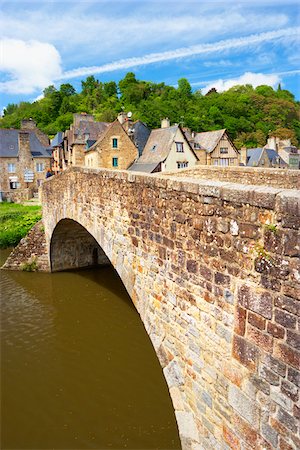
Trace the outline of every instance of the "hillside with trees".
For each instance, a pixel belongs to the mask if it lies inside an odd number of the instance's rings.
[[[58,88],[49,85],[44,91],[44,98],[33,103],[25,102],[18,104],[9,104],[4,111],[4,115],[0,120],[0,128],[19,128],[21,120],[31,118],[35,120],[39,128],[51,136],[68,128],[73,119],[73,113],[84,112],[93,114],[98,121],[113,121],[121,110],[132,111],[134,120],[140,119],[151,128],[158,128],[162,118],[168,117],[172,123],[178,123],[197,132],[226,128],[238,149],[242,146],[253,147],[265,145],[268,136],[273,135],[283,138],[291,138],[294,145],[300,145],[300,122],[299,105],[292,93],[278,86],[277,90],[265,85],[254,88],[250,85],[236,86],[219,94],[214,88],[204,96],[200,90],[194,92],[186,78],[179,79],[177,88],[165,84],[138,80],[133,72],[129,72],[119,83],[98,81],[93,75],[81,82],[82,89],[79,94],[70,83],[63,84]]]

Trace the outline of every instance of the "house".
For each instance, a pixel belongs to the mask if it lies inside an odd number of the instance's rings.
[[[142,155],[143,151],[152,130],[143,122],[139,120],[133,122],[131,118],[132,114],[131,112],[127,113],[127,114],[123,112],[118,114],[118,119],[129,136],[137,148],[140,157]]]
[[[64,145],[63,147],[64,136],[63,132],[58,132],[51,141],[52,154],[51,163],[51,169],[54,174],[57,174],[66,168],[66,163],[64,155]]]
[[[208,165],[231,166],[235,166],[239,165],[239,154],[233,143],[231,141],[225,128],[220,130],[196,133],[189,130],[185,130],[185,134],[189,142],[196,154],[199,160],[199,164]]]
[[[85,157],[84,165],[88,167],[97,168],[103,167],[104,168],[109,168],[125,170],[138,158],[138,150],[124,129],[119,120],[115,120],[114,122],[106,127],[98,137],[99,138],[95,141],[86,140]]]
[[[179,125],[170,126],[168,119],[164,119],[162,122],[162,127],[158,129],[152,130],[146,144],[142,154],[139,158],[129,169],[131,171],[137,171],[150,173],[166,171],[173,171],[177,169],[194,166],[199,161],[194,151],[191,147],[184,133]]]
[[[290,169],[300,169],[300,155],[297,147],[293,146],[290,139],[286,139],[282,140],[277,137],[270,137],[267,142],[265,148],[274,149],[285,162]]]
[[[109,124],[105,122],[95,122],[93,115],[83,113],[73,114],[73,122],[71,125],[69,130],[65,131],[62,152],[62,171],[64,166],[84,166],[86,144],[88,140],[90,144],[97,141],[99,135],[106,129]]]
[[[50,169],[51,149],[49,145],[49,141],[41,131],[37,132],[36,126],[33,121],[24,121],[30,123],[30,128],[26,127],[20,130],[14,129],[0,129],[0,189],[2,193],[2,198],[17,202],[27,200],[33,197],[45,178],[47,169]],[[42,141],[45,145],[48,141],[48,146],[43,145]]]
[[[273,167],[280,168],[285,168],[288,166],[285,162],[275,150],[266,148],[259,148],[247,149],[246,147],[242,147],[240,152],[241,156],[241,164],[246,166],[253,167],[262,167],[269,168]]]

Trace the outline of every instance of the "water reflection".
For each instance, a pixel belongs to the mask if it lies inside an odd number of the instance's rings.
[[[137,313],[116,273],[110,267],[99,269],[50,274],[42,274],[1,271],[2,326],[1,355],[2,375],[2,449],[118,449],[122,448],[137,449],[155,448],[160,449],[180,448],[174,413],[159,363]]]

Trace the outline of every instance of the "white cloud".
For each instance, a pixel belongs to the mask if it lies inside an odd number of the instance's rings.
[[[254,88],[261,85],[268,85],[274,87],[276,87],[281,80],[278,74],[265,74],[257,73],[247,72],[240,76],[241,77],[225,80],[220,79],[210,83],[202,89],[203,94],[206,94],[211,88],[215,88],[218,92],[222,92],[227,90],[234,86],[239,85],[244,85],[249,84],[253,86]]]
[[[168,61],[174,59],[189,57],[197,55],[214,53],[219,52],[224,52],[230,50],[238,49],[249,46],[254,46],[266,42],[268,42],[284,38],[290,38],[294,39],[296,33],[300,31],[300,28],[288,28],[280,30],[257,34],[253,34],[246,37],[224,40],[210,44],[203,44],[186,47],[164,52],[154,53],[139,57],[135,57],[124,59],[111,63],[99,66],[83,67],[64,72],[59,79],[61,80],[102,73],[131,68],[154,63]]]
[[[32,40],[27,42],[22,40],[10,39],[5,38],[0,41],[1,52],[0,71],[8,75],[10,80],[0,82],[0,92],[15,94],[29,94],[42,89],[53,83],[53,81],[61,76],[61,59],[59,53],[53,45]]]

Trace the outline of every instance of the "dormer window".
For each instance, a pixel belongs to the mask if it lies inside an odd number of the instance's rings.
[[[181,142],[176,142],[176,152],[178,152],[183,153],[184,151],[183,147],[183,143]]]
[[[194,144],[194,148],[196,149],[200,149],[200,144],[196,142]]]
[[[112,141],[112,146],[114,149],[118,148],[118,139],[117,138],[113,138]]]

